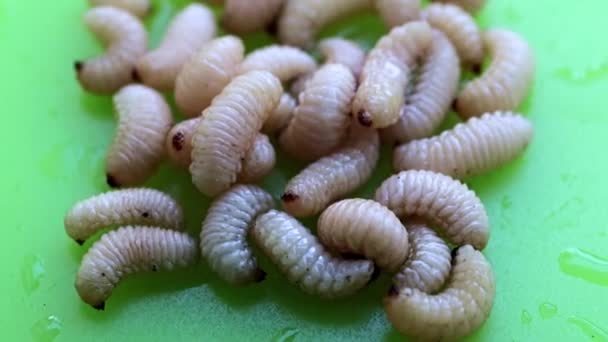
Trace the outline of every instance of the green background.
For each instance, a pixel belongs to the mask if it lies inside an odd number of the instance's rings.
[[[72,285],[80,258],[90,243],[81,248],[67,238],[62,225],[64,212],[76,201],[105,190],[102,161],[115,127],[110,98],[84,94],[75,80],[71,62],[103,51],[80,21],[86,7],[85,0],[39,1],[0,0],[0,93],[2,112],[0,206],[3,220],[0,247],[0,335],[6,340],[67,341],[144,339],[149,340],[264,340],[268,341],[339,340],[397,340],[399,336],[386,319],[380,301],[390,282],[386,276],[352,298],[327,302],[305,295],[291,285],[265,260],[261,260],[270,275],[264,283],[244,288],[227,287],[203,265],[174,273],[135,276],[124,281],[109,300],[105,312],[97,312],[81,303]],[[485,252],[493,264],[497,280],[497,296],[491,319],[469,340],[516,341],[608,341],[608,281],[607,188],[608,162],[606,151],[608,139],[608,45],[606,40],[608,4],[605,0],[552,1],[546,0],[492,0],[479,18],[483,27],[502,26],[522,33],[534,47],[538,60],[537,77],[531,96],[522,109],[536,125],[536,137],[523,157],[495,173],[469,181],[487,206],[493,227],[491,242]],[[190,231],[196,235],[208,202],[192,188],[187,174],[165,164],[150,184],[177,196],[187,207]],[[358,25],[343,22],[332,29],[370,45],[382,32],[378,19],[371,15],[357,18]],[[155,45],[172,13],[184,2],[157,1],[155,15],[147,21]],[[299,166],[285,161],[263,184],[276,196]],[[368,195],[391,170],[385,158],[373,182],[360,191],[361,196]]]

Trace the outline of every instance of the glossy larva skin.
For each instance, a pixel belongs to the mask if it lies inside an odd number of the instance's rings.
[[[171,270],[192,265],[197,261],[198,247],[195,240],[185,233],[153,227],[127,226],[103,235],[89,250],[82,260],[76,279],[75,286],[79,295],[84,302],[99,310],[104,310],[106,301],[110,296],[114,288],[125,276],[148,271]]]
[[[278,14],[285,0],[225,0],[224,14],[221,20],[222,26],[231,32],[238,34],[246,34],[262,30],[269,26]]]
[[[258,215],[262,214],[273,208],[274,204],[272,196],[259,187],[243,185],[237,185],[226,192],[215,200],[210,207],[203,223],[200,238],[201,255],[215,272],[224,280],[233,285],[244,285],[263,280],[265,273],[258,267],[256,258],[247,240],[248,233]]]
[[[280,101],[276,108],[272,112],[268,119],[264,123],[262,129],[262,133],[273,136],[280,133],[289,123],[293,117],[293,113],[297,105],[297,103],[293,96],[288,93],[284,93],[281,97]]]
[[[238,37],[232,36],[226,36],[212,40],[207,43],[186,61],[176,80],[175,93],[175,99],[178,107],[187,117],[198,117],[204,109],[208,107],[215,96],[219,94],[226,85],[231,81],[244,57],[244,45]]]
[[[429,25],[424,22],[412,22],[392,29],[389,34],[380,39],[376,45],[370,52],[362,70],[360,78],[360,84],[353,103],[353,113],[361,125],[376,128],[385,128],[397,122],[400,116],[401,110],[405,103],[405,96],[408,84],[411,80],[412,72],[417,64],[417,60],[426,54],[426,50],[431,46],[433,33]]]
[[[412,21],[419,20],[420,16],[420,0],[376,0],[375,5],[386,26],[390,28],[405,24],[406,23]]]
[[[203,119],[199,124],[192,138],[192,162],[189,169],[195,186],[203,193],[209,196],[214,196],[226,190],[237,181],[237,177],[241,171],[246,153],[253,145],[255,138],[265,121],[278,104],[283,91],[280,81],[273,75],[265,71],[252,71],[233,79],[213,101],[211,105],[202,114]]]
[[[406,104],[402,107],[400,118],[396,123],[381,131],[382,141],[388,144],[401,143],[430,136],[436,131],[447,115],[458,88],[460,77],[460,61],[453,46],[441,32],[434,30],[433,35],[433,43],[419,66],[418,76],[412,87],[412,93],[407,95]]]
[[[163,96],[154,90],[142,85],[128,85],[120,90],[113,99],[118,120],[116,133],[106,156],[106,174],[108,184],[112,187],[125,187],[141,185],[155,172],[157,167],[166,155],[165,146],[165,138],[172,126],[173,121],[171,111]]]
[[[298,285],[304,292],[327,298],[345,297],[352,294],[360,289],[370,281],[374,268],[373,262],[366,260],[347,260],[332,256],[310,231],[295,219],[285,213],[275,210],[271,210],[257,218],[252,233],[257,244],[288,278],[292,282]]]
[[[408,238],[408,232],[399,219],[389,209],[374,201],[362,199],[347,199],[335,203],[325,209],[319,218],[317,226],[317,233],[322,244],[331,250],[341,253],[350,253],[364,256],[373,261],[379,267],[389,272],[397,270],[404,262],[408,254],[409,243]]]
[[[134,72],[136,77],[143,83],[149,86],[162,91],[170,91],[174,89],[177,76],[188,59],[201,48],[204,44],[215,36],[216,30],[215,19],[211,10],[202,4],[191,4],[178,13],[169,25],[164,37],[157,49],[149,52],[138,60]]]
[[[78,202],[65,214],[64,223],[66,233],[73,239],[80,244],[101,229],[111,226],[133,225],[160,226],[169,229],[181,230],[183,223],[183,212],[179,204],[170,196],[162,192],[153,189],[139,188],[110,191]]]
[[[355,77],[358,78],[366,58],[366,53],[361,46],[354,42],[343,38],[336,37],[334,38],[328,38],[321,41],[318,46],[319,51],[324,58],[326,64],[341,64],[349,68]]]
[[[485,48],[492,60],[487,70],[479,77],[466,84],[458,96],[455,105],[456,110],[462,118],[469,118],[475,116],[480,116],[486,113],[500,110],[505,111],[516,110],[527,95],[533,80],[535,71],[535,60],[532,49],[520,35],[506,30],[494,29],[484,33],[483,37]]]
[[[328,154],[342,143],[347,136],[351,120],[350,116],[351,104],[356,88],[356,79],[348,68],[339,64],[326,64],[317,71],[306,85],[305,90],[299,95],[299,105],[295,108],[293,117],[286,129],[280,134],[279,141],[281,148],[291,156],[301,160],[313,161]]]
[[[89,0],[90,7],[105,6],[110,6],[124,10],[138,17],[143,18],[147,16],[151,12],[152,6],[149,0]]]
[[[474,14],[481,10],[485,5],[486,4],[486,0],[431,0],[434,1],[446,3],[450,3],[458,6],[462,8],[466,11],[470,13]]]
[[[384,300],[384,305],[388,318],[399,332],[420,341],[456,341],[470,334],[481,326],[489,316],[493,305],[496,289],[494,275],[490,264],[482,254],[467,244],[457,250],[449,281],[444,289],[438,294],[429,294],[414,288],[392,289]]]
[[[377,131],[354,126],[348,141],[345,145],[331,154],[312,163],[288,182],[282,197],[283,207],[285,211],[297,217],[308,217],[319,213],[335,200],[347,195],[365,183],[370,177],[377,164],[379,156],[379,140]]]
[[[84,21],[89,30],[94,33],[107,48],[104,54],[87,60],[74,62],[78,80],[83,88],[91,93],[102,94],[112,94],[125,85],[132,82],[132,69],[137,60],[146,52],[147,44],[147,33],[143,25],[138,18],[123,10],[107,6],[91,8],[84,17]]]
[[[239,73],[245,73],[252,70],[264,70],[269,72],[276,76],[282,82],[286,82],[295,78],[300,75],[306,74],[315,70],[317,66],[316,61],[304,51],[294,47],[277,45],[271,45],[254,51],[247,55],[240,66]]]
[[[452,243],[459,245],[470,244],[481,250],[485,247],[489,239],[490,227],[486,210],[479,198],[464,184],[445,175],[429,171],[411,170],[401,172],[388,178],[376,191],[374,199],[378,202],[392,210],[399,218],[406,218],[412,216],[417,216],[427,221]]]
[[[460,179],[470,176],[479,175],[501,167],[521,154],[533,138],[533,126],[531,122],[521,115],[508,112],[497,112],[483,115],[479,118],[471,118],[467,122],[456,125],[453,129],[446,131],[435,137],[413,141],[395,149],[393,160],[395,171],[412,169],[429,170],[445,174]]]
[[[246,154],[242,166],[242,170],[238,177],[238,182],[243,183],[254,183],[260,180],[269,174],[275,166],[276,158],[275,150],[267,135],[258,133],[251,148]]]

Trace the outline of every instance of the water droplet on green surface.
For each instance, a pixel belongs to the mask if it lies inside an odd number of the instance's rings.
[[[560,254],[558,260],[561,271],[571,276],[596,284],[604,286],[608,286],[608,259],[601,257],[577,248],[569,248]]]
[[[576,316],[568,317],[568,322],[580,328],[584,334],[586,334],[591,340],[599,342],[608,342],[608,332],[589,321],[585,319]]]
[[[531,324],[532,320],[532,315],[526,310],[522,310],[521,315],[521,323],[525,325],[527,325]]]
[[[299,333],[300,331],[299,329],[292,327],[288,327],[283,329],[282,329],[276,334],[275,335],[272,340],[274,342],[293,342]]]
[[[511,207],[513,202],[509,196],[503,196],[502,200],[501,201],[501,207],[503,210],[508,209]]]
[[[38,256],[32,255],[26,255],[23,260],[21,270],[21,278],[23,287],[27,294],[31,294],[39,287],[41,279],[44,277],[46,272],[42,260]]]
[[[63,326],[62,322],[56,315],[51,315],[46,318],[39,320],[33,324],[30,330],[34,341],[45,342],[49,342],[54,340],[60,333]]]
[[[545,302],[539,306],[539,312],[542,318],[544,319],[548,319],[552,318],[557,315],[558,310],[557,306],[551,303]]]

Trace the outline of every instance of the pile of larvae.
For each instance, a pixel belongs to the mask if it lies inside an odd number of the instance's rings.
[[[103,228],[120,227],[101,236],[83,258],[74,284],[81,299],[96,309],[103,309],[115,286],[128,274],[172,269],[195,264],[200,256],[225,283],[242,286],[262,281],[266,274],[259,268],[248,237],[290,281],[306,293],[330,299],[352,295],[367,285],[379,270],[393,274],[393,284],[383,301],[386,315],[398,331],[416,340],[455,340],[479,328],[489,316],[495,296],[495,280],[490,263],[481,252],[488,243],[491,228],[483,203],[461,180],[494,170],[519,156],[533,138],[532,122],[514,111],[526,97],[534,76],[534,56],[529,45],[519,34],[503,29],[480,30],[472,15],[484,5],[484,0],[437,1],[423,8],[418,0],[226,0],[219,24],[227,33],[242,34],[265,30],[276,32],[277,43],[247,53],[238,35],[219,35],[215,15],[206,4],[189,4],[173,18],[159,46],[150,52],[142,18],[152,11],[147,0],[90,0],[92,6],[83,18],[86,26],[106,44],[105,54],[75,62],[76,76],[83,89],[94,94],[113,94],[118,129],[108,151],[105,166],[108,186],[116,189],[79,202],[64,216],[66,233],[80,244]],[[165,193],[141,187],[153,174],[165,157],[189,171],[195,188],[214,200],[204,219],[198,241],[183,231],[183,214],[179,204]],[[369,52],[352,41],[338,37],[316,40],[319,31],[333,21],[364,11],[378,11],[388,30]],[[308,165],[289,181],[281,198],[282,210],[277,210],[272,195],[255,185],[274,168],[276,147]],[[382,183],[372,199],[347,198],[373,176],[382,143],[393,147],[394,174]],[[436,132],[452,108],[464,120],[450,130]],[[189,119],[176,124],[163,93],[173,93],[178,110]],[[315,235],[297,220],[319,214]],[[321,64],[308,53],[315,51],[321,56]],[[461,76],[467,71],[475,76],[465,81]]]

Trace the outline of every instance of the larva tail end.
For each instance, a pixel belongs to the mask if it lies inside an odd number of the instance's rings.
[[[104,311],[105,309],[105,302],[101,302],[101,303],[93,305],[90,305],[95,309],[100,311]]]
[[[172,141],[172,145],[175,150],[177,151],[181,151],[183,148],[185,141],[185,137],[183,133],[184,132],[179,131],[174,134],[171,141]]]
[[[289,191],[286,192],[282,194],[281,199],[283,202],[293,202],[299,199],[300,197],[300,196],[296,194]]]
[[[74,68],[78,74],[83,68],[84,66],[84,63],[81,61],[75,61],[74,64]]]
[[[268,274],[264,271],[260,269],[257,269],[255,274],[254,277],[254,281],[257,283],[259,283],[265,280],[267,275]]]
[[[132,72],[131,73],[131,77],[134,82],[141,83],[142,81],[141,77],[137,69],[138,68],[133,68]]]
[[[82,246],[84,244],[85,240],[81,239],[75,239],[75,241],[78,245]]]
[[[373,123],[371,117],[369,113],[363,110],[362,110],[358,112],[357,117],[358,120],[361,125],[365,127],[371,127]]]
[[[120,186],[120,185],[114,176],[110,174],[106,174],[106,181],[109,187],[110,186],[112,188],[119,188]]]
[[[389,289],[387,295],[389,297],[397,297],[399,294],[399,290],[397,286],[396,285],[392,285]]]

